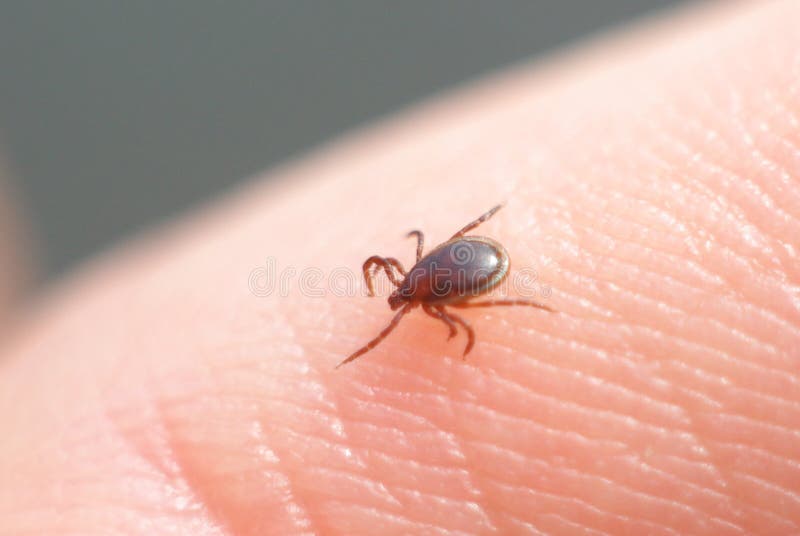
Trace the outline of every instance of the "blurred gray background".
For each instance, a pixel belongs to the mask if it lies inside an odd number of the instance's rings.
[[[220,0],[138,0],[134,2],[99,0],[2,1],[0,11],[0,140],[43,246],[46,275],[55,275],[115,239],[194,204],[264,168],[307,149],[347,129],[410,104],[420,98],[645,13],[679,3],[674,0],[492,1],[469,0],[382,2],[357,1],[321,2],[299,1],[224,2]]]

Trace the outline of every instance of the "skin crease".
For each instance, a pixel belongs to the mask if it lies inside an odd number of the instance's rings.
[[[654,22],[536,67],[518,70],[429,104],[377,128],[350,137],[195,215],[94,261],[39,300],[0,351],[0,421],[12,432],[0,438],[0,534],[606,534],[786,534],[800,532],[800,45],[795,34],[800,5],[790,1],[705,6]],[[553,314],[526,308],[473,309],[460,312],[476,329],[477,344],[465,363],[460,358],[465,336],[447,342],[445,325],[415,310],[380,347],[335,372],[332,367],[386,326],[392,315],[384,299],[302,292],[296,275],[286,295],[254,296],[247,277],[273,257],[279,269],[316,267],[326,276],[342,266],[355,275],[370,254],[397,256],[409,269],[416,245],[403,234],[419,227],[431,248],[499,201],[506,207],[476,232],[499,240],[510,252],[512,273],[530,267],[552,291]]]

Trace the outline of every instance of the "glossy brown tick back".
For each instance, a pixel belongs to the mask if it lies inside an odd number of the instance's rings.
[[[376,270],[382,269],[390,281],[396,288],[387,300],[392,310],[399,310],[389,324],[371,341],[338,364],[336,369],[376,347],[399,323],[403,316],[419,304],[427,314],[444,322],[449,328],[449,338],[456,336],[458,324],[467,332],[468,340],[463,356],[470,352],[474,344],[474,331],[464,319],[447,311],[444,306],[461,308],[520,305],[530,306],[553,312],[549,307],[533,301],[521,299],[496,299],[473,302],[467,300],[486,293],[505,279],[508,275],[510,263],[508,254],[502,245],[487,237],[464,235],[492,217],[503,205],[498,205],[467,225],[456,233],[448,240],[423,257],[424,234],[418,230],[410,231],[407,236],[417,237],[416,263],[407,273],[396,258],[373,256],[367,259],[363,265],[363,273],[370,296],[374,296],[373,278]]]

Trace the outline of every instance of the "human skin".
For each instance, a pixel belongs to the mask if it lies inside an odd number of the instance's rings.
[[[220,202],[97,259],[37,300],[0,350],[0,494],[0,534],[520,534],[787,534],[800,532],[800,46],[797,36],[800,3],[786,1],[697,7],[454,93],[295,162]],[[288,293],[255,294],[248,279],[273,258],[280,273],[288,267],[357,271],[370,254],[396,256],[409,268],[415,247],[404,233],[422,228],[431,247],[501,200],[507,206],[475,232],[500,240],[510,252],[512,273],[532,269],[553,294],[543,299],[557,314],[526,308],[473,309],[460,312],[476,329],[477,346],[462,362],[463,334],[448,342],[446,326],[415,309],[378,348],[336,371],[333,366],[384,328],[392,315],[384,299],[334,295],[322,280],[323,297],[302,291],[296,275]]]

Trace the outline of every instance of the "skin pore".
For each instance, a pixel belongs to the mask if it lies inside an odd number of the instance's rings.
[[[800,5],[787,1],[721,4],[683,11],[535,66],[520,68],[419,107],[388,122],[346,138],[201,211],[96,259],[36,300],[0,346],[0,476],[0,534],[491,534],[495,533],[784,534],[800,531],[800,50],[796,29]],[[557,315],[524,308],[466,309],[461,313],[476,329],[476,345],[464,363],[462,338],[449,341],[443,323],[414,310],[378,348],[337,371],[333,366],[384,327],[392,315],[384,298],[330,292],[329,276],[344,267],[357,274],[368,255],[396,256],[409,267],[416,251],[407,231],[422,228],[431,246],[445,240],[462,224],[501,201],[506,207],[479,229],[508,248],[512,272],[531,269]],[[272,258],[280,273],[297,270],[286,291],[259,297],[247,279]],[[315,286],[299,278],[304,268],[316,268],[326,278]]]

